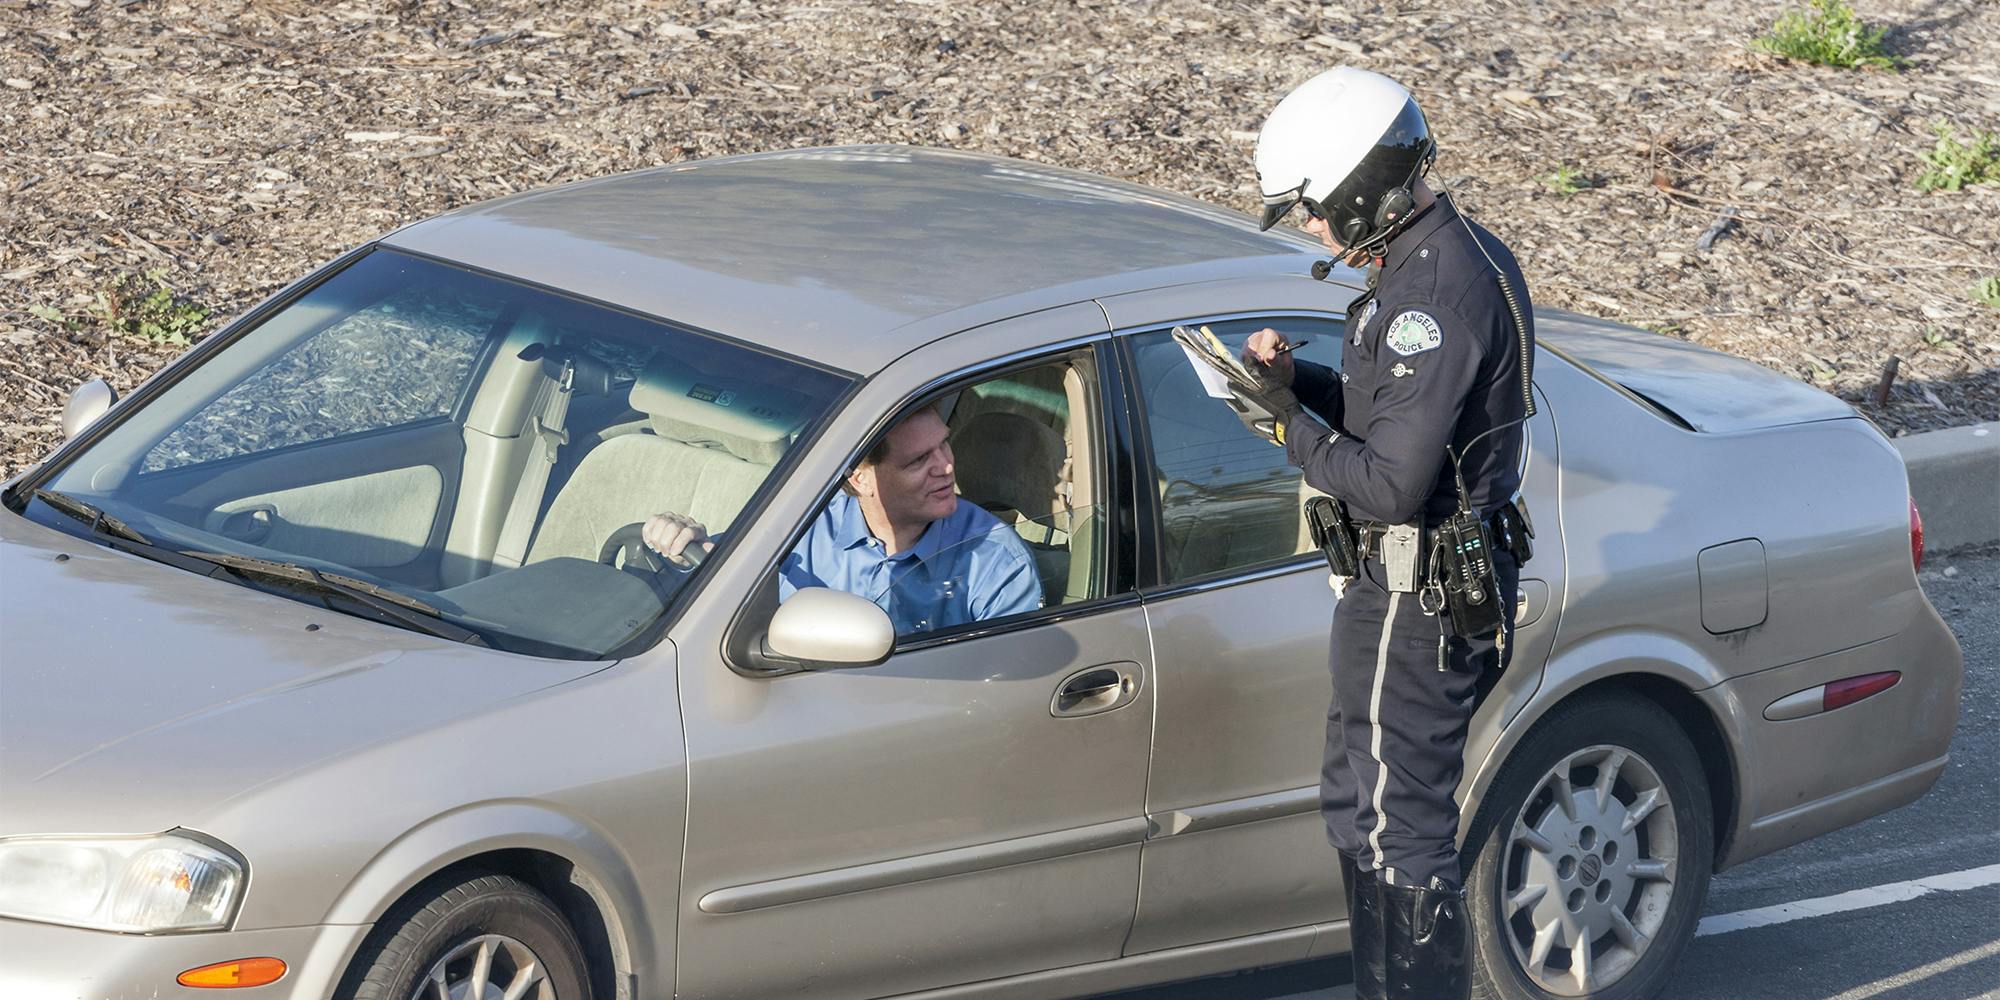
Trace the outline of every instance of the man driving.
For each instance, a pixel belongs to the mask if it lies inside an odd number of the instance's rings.
[[[936,408],[926,405],[893,425],[841,482],[841,490],[818,516],[779,569],[779,600],[805,587],[829,587],[877,601],[888,612],[900,636],[1034,610],[1042,605],[1042,591],[1033,556],[1015,531],[978,505],[960,502],[947,426]],[[650,517],[641,533],[646,544],[680,568],[691,565],[684,552],[692,544],[711,551],[715,543],[700,523],[673,511]]]

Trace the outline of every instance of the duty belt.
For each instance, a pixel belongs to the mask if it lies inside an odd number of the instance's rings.
[[[1373,521],[1358,521],[1353,523],[1356,552],[1361,559],[1375,558],[1387,567],[1395,547],[1404,539],[1414,542],[1416,551],[1411,580],[1395,579],[1400,573],[1392,574],[1392,582],[1388,589],[1412,591],[1429,579],[1431,572],[1430,560],[1438,541],[1436,529],[1417,527],[1415,522],[1400,525]],[[1510,553],[1518,566],[1532,556],[1533,527],[1524,505],[1518,501],[1508,501],[1486,516],[1484,522],[1496,549]]]
[[[1308,500],[1303,511],[1314,543],[1322,550],[1336,579],[1359,576],[1362,561],[1373,556],[1393,570],[1388,589],[1410,592],[1428,581],[1431,574],[1430,560],[1442,538],[1440,528],[1420,528],[1416,522],[1401,525],[1349,519],[1344,502],[1332,497],[1320,496]],[[1517,501],[1509,501],[1482,520],[1495,548],[1511,552],[1517,565],[1531,558],[1534,529],[1525,507]]]
[[[1363,557],[1380,556],[1382,538],[1395,529],[1412,527],[1412,525],[1395,525],[1384,522],[1362,521],[1355,524],[1357,547]],[[1485,520],[1488,530],[1494,532],[1496,541],[1504,547],[1511,549],[1511,544],[1503,541],[1511,532],[1513,505],[1509,504],[1489,515]],[[1433,540],[1433,529],[1422,529],[1421,536],[1426,545]]]

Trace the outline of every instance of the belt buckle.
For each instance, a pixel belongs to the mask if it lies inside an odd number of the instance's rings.
[[[1421,544],[1421,530],[1414,524],[1385,525],[1380,541],[1381,557],[1386,576],[1385,587],[1392,592],[1414,592],[1417,588],[1418,566]]]

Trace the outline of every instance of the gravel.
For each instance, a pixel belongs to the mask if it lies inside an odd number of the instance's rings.
[[[1750,358],[1853,400],[1892,433],[2000,418],[2000,310],[1972,300],[1968,287],[2000,270],[2000,184],[1923,195],[1913,187],[1935,121],[1991,130],[2000,120],[2000,6],[1984,0],[1859,0],[1862,18],[1888,27],[1903,73],[1794,65],[1748,45],[1792,4],[1677,0],[1316,3],[905,0],[902,4],[701,2],[0,0],[0,474],[12,474],[52,448],[68,388],[96,376],[125,392],[179,350],[107,333],[92,302],[118,276],[157,270],[179,295],[229,317],[321,262],[394,226],[477,200],[571,180],[709,156],[808,145],[896,142],[972,149],[1094,170],[1247,210],[1257,203],[1249,160],[1263,115],[1292,84],[1341,61],[1384,71],[1414,88],[1443,147],[1436,176],[1517,250],[1540,303],[1618,319]],[[1543,181],[1560,167],[1574,168],[1584,187],[1565,195]],[[1883,368],[1900,358],[1883,403],[1874,401]]]

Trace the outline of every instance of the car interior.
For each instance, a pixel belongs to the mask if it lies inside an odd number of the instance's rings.
[[[744,349],[539,293],[525,303],[464,295],[448,303],[437,285],[419,287],[338,307],[307,299],[278,314],[174,385],[179,406],[159,401],[136,414],[64,477],[64,488],[134,512],[180,543],[335,572],[399,590],[470,624],[496,623],[540,652],[609,651],[656,619],[667,591],[628,566],[607,543],[621,530],[669,509],[693,517],[716,533],[729,530],[788,448],[831,398],[829,376],[778,378],[745,363]],[[1048,606],[1102,594],[1096,492],[1099,464],[1091,354],[1085,352],[960,388],[944,400],[962,495],[1008,523],[1034,553]]]
[[[948,421],[960,495],[1010,524],[1034,554],[1047,608],[1102,595],[1099,518],[1096,487],[1098,463],[1090,389],[1095,377],[1087,355],[1075,355],[1061,361],[978,383],[951,398]]]

